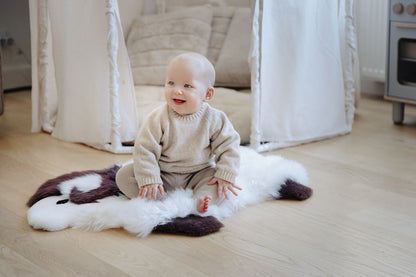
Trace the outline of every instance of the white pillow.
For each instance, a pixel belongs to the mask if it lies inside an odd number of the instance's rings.
[[[168,13],[151,15],[143,15],[136,19],[132,26],[127,39],[127,48],[130,58],[134,82],[137,85],[164,85],[166,74],[167,65],[172,58],[177,55],[186,52],[196,52],[206,56],[211,32],[212,11],[209,7],[200,6],[198,7],[185,8]]]

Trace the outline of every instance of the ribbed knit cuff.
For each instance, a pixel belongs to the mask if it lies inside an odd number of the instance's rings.
[[[214,176],[216,177],[232,183],[235,184],[235,180],[237,175],[233,172],[226,170],[221,169],[217,169],[217,170]]]
[[[136,180],[138,184],[139,188],[146,185],[151,184],[163,184],[163,182],[160,176],[147,176],[149,177],[139,178]]]

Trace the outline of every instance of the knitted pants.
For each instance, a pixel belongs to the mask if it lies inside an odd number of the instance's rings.
[[[212,197],[212,203],[217,205],[224,200],[224,195],[219,199],[217,195],[217,185],[207,185],[210,180],[214,178],[215,168],[209,167],[194,173],[173,173],[161,172],[161,179],[162,179],[165,192],[172,191],[176,189],[189,189],[193,190],[193,197],[196,198],[203,197],[208,195]],[[130,198],[136,198],[139,194],[139,188],[134,176],[133,164],[128,164],[119,169],[116,176],[116,182],[121,192]],[[158,191],[157,199],[161,200],[165,197],[161,196]]]

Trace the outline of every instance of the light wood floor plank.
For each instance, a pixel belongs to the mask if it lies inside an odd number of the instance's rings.
[[[34,231],[21,218],[1,207],[0,210],[0,236],[3,244],[25,258],[24,263],[28,260],[35,265],[50,273],[49,276],[124,276],[123,272],[117,269],[112,265],[103,261],[84,251],[75,245],[73,236],[81,231],[71,230],[74,233],[68,236],[66,231],[50,233],[41,231]]]
[[[6,246],[0,243],[0,276],[6,276],[10,277],[17,276],[47,276],[51,273],[46,271],[34,264]]]

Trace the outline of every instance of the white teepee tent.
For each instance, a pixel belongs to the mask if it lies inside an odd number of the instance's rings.
[[[279,0],[253,0],[253,23],[250,55],[252,102],[252,123],[251,146],[259,151],[303,143],[351,132],[354,112],[354,61],[356,56],[355,31],[353,23],[353,0],[315,0],[301,1]],[[30,4],[32,51],[32,131],[46,131],[60,139],[88,144],[97,148],[117,153],[130,152],[131,148],[123,146],[121,142],[132,141],[139,127],[134,86],[129,60],[123,36],[119,5],[129,5],[128,10],[134,11],[140,1],[114,0],[75,0],[67,1],[33,0]]]

